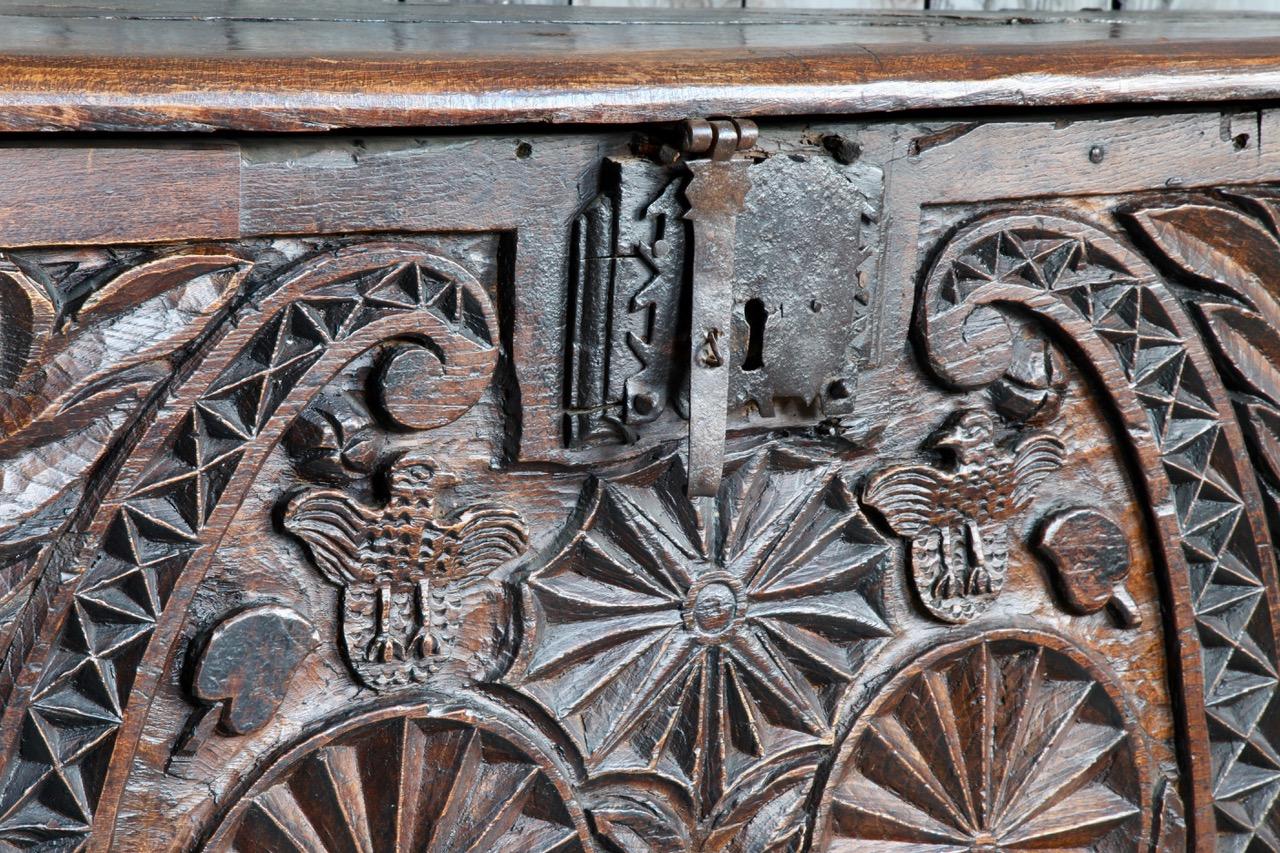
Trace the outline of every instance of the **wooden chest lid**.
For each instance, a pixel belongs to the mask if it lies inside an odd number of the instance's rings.
[[[648,10],[566,7],[464,7],[378,0],[210,0],[195,14],[185,0],[56,0],[38,3],[8,3],[0,11],[0,131],[291,131],[536,122],[623,123],[716,114],[750,116],[855,113],[962,107],[1022,107],[1242,100],[1272,97],[1280,88],[1280,17],[1114,13],[1051,15]]]

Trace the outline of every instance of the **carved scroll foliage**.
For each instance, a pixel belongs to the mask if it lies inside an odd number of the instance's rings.
[[[526,643],[509,682],[536,699],[562,721],[581,749],[590,773],[649,769],[687,786],[700,816],[706,816],[752,768],[790,751],[832,742],[835,703],[877,641],[892,632],[880,608],[878,586],[889,548],[862,515],[844,481],[832,468],[799,466],[765,450],[740,463],[725,479],[717,499],[688,499],[682,465],[673,463],[649,486],[596,481],[589,486],[579,527],[547,564],[533,573],[526,587]]]
[[[1280,418],[1280,303],[1271,291],[1280,272],[1280,242],[1257,222],[1232,209],[1217,205],[1185,204],[1172,207],[1135,211],[1130,218],[1160,251],[1202,288],[1215,294],[1195,303],[1225,376],[1234,388],[1251,396],[1242,402],[1243,421],[1251,428],[1254,448],[1260,469],[1270,472],[1273,482],[1280,482],[1280,458],[1275,454]],[[1235,299],[1238,303],[1224,302],[1216,293]]]
[[[1201,656],[1201,670],[1183,676],[1202,683],[1211,748],[1188,747],[1194,755],[1212,754],[1212,773],[1197,770],[1196,796],[1210,798],[1216,807],[1220,834],[1241,850],[1258,838],[1274,837],[1269,827],[1280,784],[1280,736],[1271,721],[1279,719],[1272,602],[1266,598],[1270,556],[1260,551],[1249,513],[1251,483],[1243,479],[1213,373],[1182,331],[1189,325],[1155,274],[1137,255],[1097,228],[1057,216],[993,216],[961,230],[941,253],[925,284],[920,330],[929,365],[945,382],[975,388],[998,379],[1007,370],[1009,327],[996,306],[1009,305],[1033,312],[1082,350],[1116,406],[1148,474],[1160,469],[1165,477],[1148,479],[1175,592],[1171,616],[1177,629],[1193,618],[1197,645],[1183,645],[1184,656]],[[1193,742],[1201,728],[1189,708],[1192,724],[1186,737]],[[1200,838],[1212,838],[1213,827],[1199,826]]]
[[[441,342],[462,339],[466,348],[493,359],[497,344],[496,322],[482,288],[463,268],[413,247],[370,244],[341,250],[300,265],[259,301],[253,314],[221,339],[139,444],[154,454],[137,466],[141,474],[116,486],[116,499],[98,528],[105,531],[82,571],[69,610],[23,713],[20,752],[10,761],[0,794],[0,839],[17,843],[70,843],[88,832],[141,658],[183,572],[198,554],[202,560],[240,499],[255,469],[289,421],[342,365],[384,339],[403,337]]]
[[[26,295],[30,309],[4,318],[3,339],[30,340],[22,359],[12,352],[0,372],[11,375],[9,383],[0,382],[0,456],[7,459],[0,471],[0,537],[13,538],[15,527],[74,485],[124,420],[107,406],[168,378],[171,358],[208,327],[206,323],[224,307],[253,265],[249,260],[228,252],[213,251],[164,257],[125,271],[111,280],[56,324],[58,316],[40,287],[17,268],[0,269],[0,286],[11,292],[2,300],[7,304],[17,301],[16,292]],[[25,315],[33,327],[13,328]]]
[[[85,276],[101,280],[88,296],[77,296],[40,263],[0,258],[0,627],[0,657],[6,657],[6,670],[0,674],[0,705],[8,697],[15,669],[20,666],[55,590],[54,577],[46,577],[46,547],[60,536],[89,485],[89,474],[104,460],[127,425],[143,416],[143,401],[168,379],[190,345],[211,328],[254,264],[228,248],[212,247],[156,257],[120,271],[118,263]],[[77,262],[51,265],[60,270],[79,269]]]

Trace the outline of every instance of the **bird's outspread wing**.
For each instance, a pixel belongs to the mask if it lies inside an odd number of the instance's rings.
[[[1014,451],[1012,476],[1013,480],[1012,505],[1016,508],[1021,508],[1030,502],[1039,483],[1062,466],[1065,458],[1065,447],[1060,439],[1047,433],[1035,433],[1020,441]]]
[[[449,526],[449,535],[455,540],[458,578],[480,578],[527,551],[528,546],[528,531],[520,515],[508,507],[483,503],[469,507],[458,514],[454,523]]]
[[[863,492],[863,501],[882,515],[893,531],[900,536],[912,539],[925,528],[931,526],[937,513],[939,499],[945,490],[947,474],[929,466],[910,465],[893,467],[874,474],[868,481]]]
[[[327,490],[304,494],[292,499],[284,510],[283,523],[286,530],[299,539],[321,573],[332,583],[345,586],[359,579],[361,575],[360,546],[367,534],[368,527],[372,521],[371,511],[341,492]]]

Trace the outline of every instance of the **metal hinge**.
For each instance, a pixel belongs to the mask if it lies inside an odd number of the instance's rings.
[[[692,119],[685,122],[682,152],[691,177],[684,191],[689,208],[685,215],[693,229],[688,456],[688,493],[692,496],[713,496],[718,493],[724,462],[731,358],[734,264],[736,221],[750,186],[749,161],[736,155],[754,146],[759,131],[753,122],[736,119]]]

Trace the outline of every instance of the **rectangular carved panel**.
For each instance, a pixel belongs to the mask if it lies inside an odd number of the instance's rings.
[[[1280,716],[1274,535],[1280,510],[1280,159],[1259,142],[1275,118],[1202,113],[1061,122],[959,121],[768,124],[731,156],[686,163],[661,132],[296,143],[244,142],[241,229],[236,238],[78,246],[56,236],[0,254],[0,847],[37,850],[704,851],[914,850],[1265,851],[1280,848]],[[697,437],[725,450],[704,494],[694,486],[687,431],[702,386],[688,384],[699,298],[729,308],[723,431]],[[698,230],[700,180],[722,168],[734,215]],[[696,242],[710,231],[734,252],[709,298]],[[479,164],[438,207],[425,205],[468,157]]]

